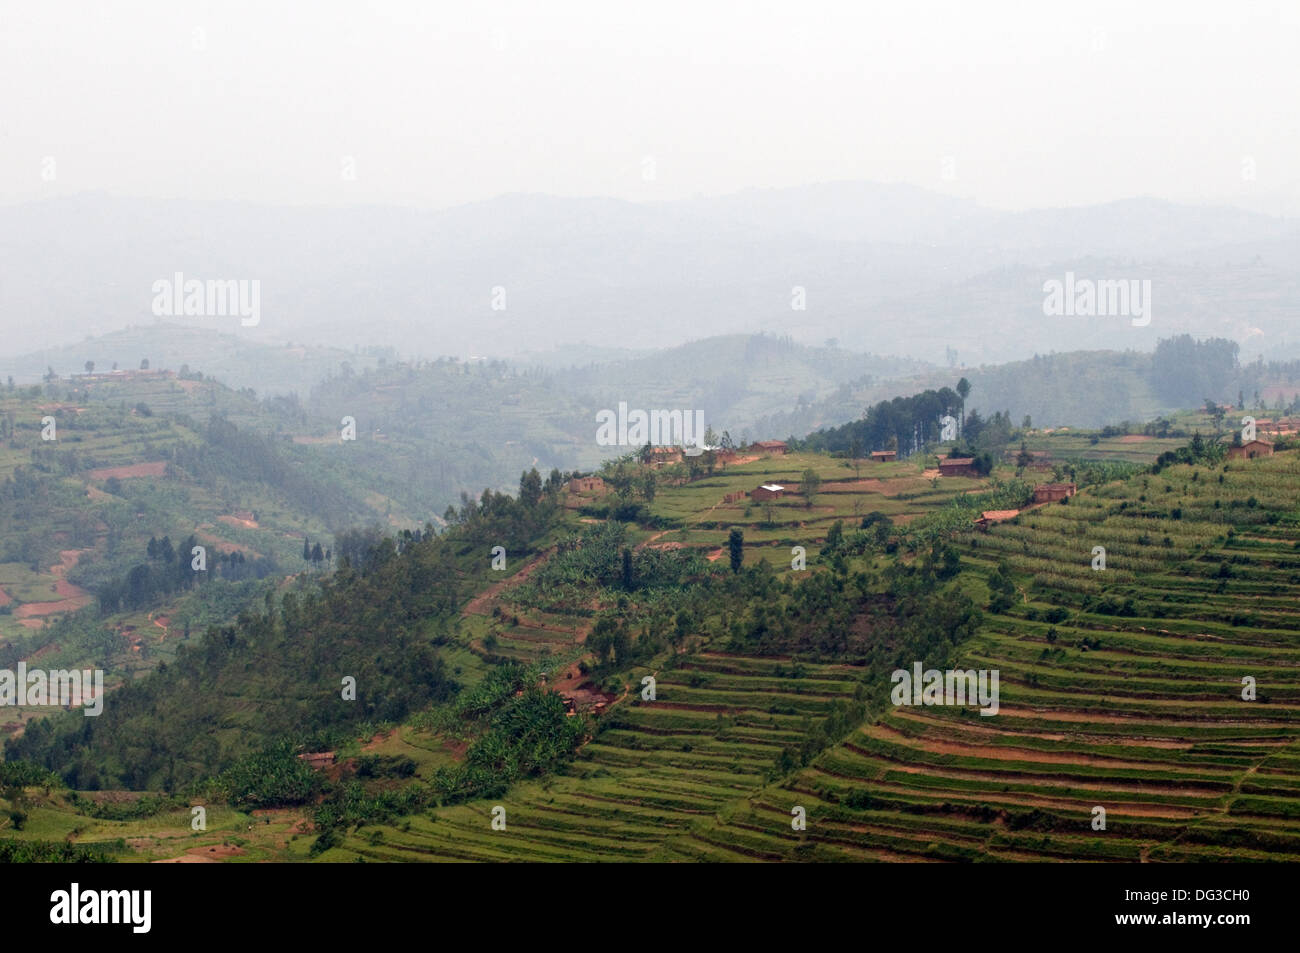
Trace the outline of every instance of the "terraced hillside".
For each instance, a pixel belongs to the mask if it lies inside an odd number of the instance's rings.
[[[345,848],[334,851],[337,860],[354,853],[373,860],[688,860],[717,853],[730,860],[744,857],[710,836],[716,814],[761,787],[783,748],[802,744],[810,724],[851,705],[856,684],[851,666],[804,664],[703,652],[670,671],[657,673],[656,701],[644,703],[636,692],[613,713],[599,738],[584,746],[574,767],[562,775],[518,785],[504,799],[449,807],[383,830],[381,844],[368,843],[368,833],[351,838]],[[492,830],[490,809],[499,804],[506,807],[506,831]]]
[[[852,461],[814,453],[794,453],[766,456],[716,470],[713,474],[661,493],[649,508],[650,515],[669,525],[655,536],[653,545],[680,545],[705,548],[715,553],[725,546],[732,526],[744,529],[746,565],[762,560],[788,569],[791,546],[822,540],[837,520],[853,525],[873,512],[885,515],[899,525],[938,512],[960,494],[979,491],[988,481],[972,477],[939,477],[937,470],[925,470],[920,459],[888,462]],[[763,483],[787,486],[791,490],[775,501],[753,501],[747,493]],[[802,491],[801,481],[809,469],[822,480],[810,501]]]
[[[869,857],[875,850],[910,858],[1151,860],[1298,859],[1300,854],[1300,621],[1292,594],[1300,575],[1300,459],[1290,452],[1262,461],[1233,461],[1222,467],[1178,466],[1034,511],[969,539],[968,560],[987,576],[1000,558],[1009,564],[1019,593],[1011,610],[992,617],[962,652],[956,667],[1001,671],[1001,709],[995,718],[949,708],[893,708],[755,802],[727,827],[760,828],[762,849],[778,855],[791,849],[785,805],[796,800],[807,808],[813,857]],[[1106,570],[1093,570],[1093,545],[1106,547]],[[1256,700],[1242,700],[1246,676],[1257,682]],[[1106,831],[1092,829],[1096,807],[1106,809]]]
[[[120,859],[161,859],[219,848],[215,859],[721,861],[1287,860],[1300,858],[1300,642],[1288,593],[1300,575],[1300,458],[1289,450],[1270,459],[1177,465],[1088,488],[1064,503],[1031,507],[982,533],[971,521],[991,501],[1027,492],[1004,467],[990,480],[932,477],[919,460],[863,465],[811,453],[753,458],[679,485],[671,467],[658,470],[659,491],[640,503],[600,494],[556,497],[555,519],[527,545],[509,543],[509,572],[488,571],[485,540],[506,539],[508,505],[489,498],[462,511],[450,535],[388,565],[393,582],[427,557],[452,558],[457,584],[431,646],[464,691],[447,702],[339,742],[320,784],[325,800],[262,803],[276,813],[267,837],[251,842],[240,830],[265,820],[237,809],[204,837],[161,836],[118,851]],[[985,717],[973,706],[893,707],[889,672],[913,663],[999,672],[998,711]],[[85,819],[85,805],[26,791],[32,830],[81,829],[77,845],[138,835],[142,820]],[[761,483],[798,481],[811,469],[823,479],[811,502],[797,492],[766,505],[734,496]],[[795,545],[806,549],[808,572],[790,567]],[[551,692],[558,692],[579,719],[568,722]],[[614,505],[636,511],[632,520],[608,518]],[[169,800],[174,812],[209,787]],[[556,757],[566,726],[575,742]],[[1254,679],[1255,698],[1242,697],[1246,677]],[[219,855],[231,843],[248,853]]]
[[[242,605],[288,574],[323,571],[325,561],[303,562],[304,540],[332,545],[334,530],[379,515],[362,501],[355,485],[307,471],[301,460],[309,455],[223,421],[195,422],[192,417],[159,413],[142,398],[153,392],[186,394],[177,380],[158,377],[117,384],[122,399],[65,400],[45,396],[37,387],[0,392],[0,665],[10,669],[19,661],[104,668],[111,687],[169,658],[192,630],[234,617]],[[9,706],[0,709],[0,727],[12,729],[32,712]],[[192,547],[203,546],[205,568],[193,570]],[[234,401],[238,397],[219,385],[202,383]]]
[[[1300,859],[1300,640],[1289,592],[1300,576],[1300,460],[1290,452],[1264,461],[1173,467],[1025,512],[1017,520],[963,536],[963,579],[986,602],[1003,563],[1016,594],[1008,610],[986,614],[978,635],[960,647],[954,666],[1000,671],[1000,710],[989,718],[970,708],[892,707],[885,681],[866,682],[853,665],[740,655],[702,645],[658,677],[656,701],[641,701],[634,685],[568,773],[512,786],[501,798],[454,806],[352,837],[326,859],[599,860],[830,860],[923,861]],[[799,766],[799,750],[823,724],[856,716],[845,737]],[[1106,570],[1093,570],[1093,545],[1106,547]],[[507,811],[506,830],[492,830],[491,808]],[[1245,676],[1256,679],[1258,697],[1242,700]],[[796,807],[806,810],[806,831],[792,827]],[[1094,829],[1095,808],[1105,809],[1105,830]]]

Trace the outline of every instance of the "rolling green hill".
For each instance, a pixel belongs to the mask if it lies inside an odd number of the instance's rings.
[[[173,656],[176,645],[213,622],[227,620],[286,575],[323,567],[303,560],[304,539],[332,546],[335,533],[382,518],[364,488],[337,478],[311,460],[319,451],[278,441],[216,415],[200,423],[183,413],[157,414],[144,398],[162,407],[173,397],[173,412],[189,407],[184,401],[209,390],[228,408],[253,410],[243,418],[256,419],[258,406],[218,385],[204,382],[187,391],[174,380],[147,377],[134,382],[83,386],[75,401],[45,395],[42,388],[16,388],[0,393],[0,659],[10,669],[20,658],[49,665],[102,666],[113,686]],[[11,730],[34,712],[6,707],[0,718]]]
[[[1177,438],[1144,443],[1069,433],[1040,435],[1083,485],[1068,502],[1029,506],[1033,475],[1007,462],[985,478],[939,476],[930,453],[883,464],[808,452],[737,458],[690,475],[682,466],[604,468],[617,493],[566,492],[559,478],[521,482],[519,500],[489,492],[449,513],[447,531],[348,543],[348,568],[295,585],[192,641],[161,671],[120,690],[89,728],[75,712],[31,727],[5,750],[15,772],[24,760],[58,773],[49,785],[13,784],[3,797],[26,820],[11,836],[35,851],[58,830],[128,861],[220,847],[222,859],[419,860],[1293,860],[1300,855],[1300,691],[1296,615],[1284,594],[1300,577],[1300,451],[1284,448],[1268,460],[1234,460],[1206,441],[1148,464]],[[999,672],[998,712],[983,717],[975,705],[895,706],[890,674],[913,666]],[[134,807],[110,808],[73,788],[133,789]],[[221,822],[205,833],[173,828],[200,802]],[[792,488],[766,503],[747,496],[760,482]],[[980,532],[973,521],[987,510],[1020,510]],[[145,818],[156,822],[149,836],[124,844]],[[347,675],[358,679],[355,703],[339,692]],[[316,769],[294,755],[328,751]],[[158,724],[149,746],[131,741]]]

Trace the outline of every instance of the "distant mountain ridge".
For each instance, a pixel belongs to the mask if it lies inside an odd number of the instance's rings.
[[[304,342],[317,347],[392,346],[409,355],[512,356],[571,344],[598,349],[660,349],[723,334],[766,332],[813,344],[833,337],[848,348],[942,362],[951,348],[963,363],[998,362],[1077,347],[1150,348],[1157,335],[1239,332],[1251,347],[1273,350],[1295,346],[1297,223],[1228,207],[1198,207],[1142,198],[1088,207],[1008,213],[910,186],[847,182],[657,203],[515,194],[438,211],[365,207],[334,209],[276,208],[237,203],[139,200],[91,194],[11,206],[0,212],[0,311],[15,320],[5,345],[10,355],[69,343],[152,320],[152,282],[179,272],[198,278],[261,281],[262,321],[245,329],[232,317],[193,317],[185,322],[261,342]],[[1152,278],[1157,318],[1146,334],[1119,325],[1068,323],[1042,317],[1042,283],[1069,270],[1107,278]]]

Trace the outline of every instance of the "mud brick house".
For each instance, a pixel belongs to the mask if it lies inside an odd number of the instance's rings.
[[[590,493],[597,494],[605,492],[606,488],[605,482],[601,477],[595,476],[577,477],[570,479],[567,485],[569,492],[576,493]]]
[[[782,441],[759,441],[752,444],[752,449],[761,452],[767,453],[786,454],[790,452],[788,444]]]
[[[759,501],[766,501],[778,499],[787,492],[791,492],[789,488],[783,485],[777,484],[763,484],[749,493],[752,500]]]
[[[1032,499],[1034,503],[1046,503],[1055,502],[1075,495],[1077,491],[1077,485],[1073,483],[1047,483],[1035,486]]]
[[[955,476],[978,477],[979,475],[974,466],[974,458],[966,457],[947,457],[939,461],[939,469],[942,476]]]
[[[988,528],[996,523],[1009,520],[1019,515],[1019,510],[1012,509],[1010,510],[1003,510],[983,511],[979,519],[975,520],[975,526],[980,529],[987,531]]]
[[[1274,452],[1274,447],[1273,443],[1261,439],[1257,439],[1244,443],[1240,446],[1233,446],[1229,448],[1229,457],[1236,459],[1253,459],[1272,456]]]
[[[650,455],[650,463],[653,465],[674,463],[683,461],[684,456],[681,448],[665,446],[656,446],[651,448]]]
[[[897,451],[891,450],[878,450],[871,451],[869,455],[871,460],[881,462],[895,461],[897,458]]]

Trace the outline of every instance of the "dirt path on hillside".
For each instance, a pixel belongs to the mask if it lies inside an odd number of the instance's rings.
[[[645,549],[671,550],[688,548],[688,544],[677,541],[672,541],[661,543],[657,542],[660,538],[673,530],[663,530],[638,544],[633,549],[638,552]]]
[[[55,577],[54,588],[55,594],[63,598],[57,601],[25,603],[13,610],[13,616],[19,620],[31,620],[35,617],[42,617],[62,613],[69,613],[77,611],[90,603],[92,598],[90,593],[78,586],[67,581],[64,577],[67,571],[76,566],[81,556],[91,550],[62,550],[60,554],[60,563],[51,567],[49,571]]]
[[[471,614],[488,615],[495,600],[504,592],[521,584],[554,555],[555,550],[554,546],[542,553],[531,562],[513,575],[499,582],[491,584],[467,603],[464,611]]]
[[[648,547],[670,531],[671,530],[663,530],[638,544],[634,547],[635,551],[639,551]]]
[[[249,529],[256,529],[260,528],[258,523],[254,520],[250,519],[244,519],[234,515],[221,515],[217,517],[218,521],[226,523],[233,526]]]
[[[706,510],[702,512],[696,520],[697,524],[703,522],[705,516],[711,513],[719,506],[726,505],[726,498],[724,494],[724,497],[720,499]]]

